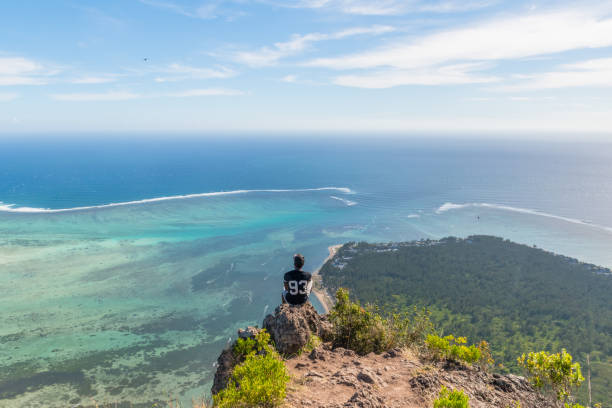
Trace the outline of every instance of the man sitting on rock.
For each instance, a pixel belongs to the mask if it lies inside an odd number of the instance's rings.
[[[301,270],[305,262],[304,260],[304,256],[300,254],[296,254],[294,257],[294,265],[295,269],[284,274],[284,290],[282,296],[283,303],[288,303],[292,305],[301,305],[307,302],[311,291],[313,282],[311,273],[303,271]]]

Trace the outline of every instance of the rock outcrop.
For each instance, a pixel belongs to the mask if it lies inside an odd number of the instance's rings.
[[[502,408],[519,406],[523,408],[556,408],[555,404],[535,391],[525,378],[513,375],[503,375],[487,373],[479,368],[441,362],[435,362],[401,350],[393,350],[379,355],[372,353],[365,356],[358,356],[351,351],[340,348],[332,349],[329,344],[324,344],[307,355],[302,355],[285,361],[293,381],[289,388],[286,401],[286,407],[295,408],[348,408],[423,408],[432,407],[442,385],[448,388],[461,390],[468,395],[471,408]]]
[[[214,395],[226,387],[228,383],[232,373],[234,367],[239,363],[238,359],[234,356],[232,348],[230,348],[222,351],[221,355],[217,358],[217,369],[214,376],[213,385],[210,392]]]
[[[329,339],[332,333],[332,327],[325,317],[320,316],[309,302],[296,307],[288,304],[283,304],[277,307],[274,314],[266,316],[263,322],[263,328],[269,332],[277,350],[283,355],[288,356],[298,353],[308,342],[312,335],[316,335],[324,340]]]
[[[217,360],[217,369],[215,373],[213,384],[211,391],[213,395],[218,393],[221,390],[226,387],[228,383],[234,368],[236,365],[242,362],[240,358],[234,355],[233,350],[233,343],[231,347],[224,349]],[[249,326],[245,329],[239,329],[238,334],[238,338],[255,338],[261,329],[252,326]]]
[[[270,334],[278,351],[286,357],[285,363],[291,377],[284,408],[400,408],[416,408],[431,407],[442,386],[463,391],[469,398],[471,408],[502,408],[519,406],[523,408],[556,408],[555,403],[536,392],[525,378],[513,375],[503,375],[486,372],[476,366],[469,366],[449,361],[434,361],[416,353],[401,349],[393,349],[381,354],[371,353],[365,356],[358,356],[354,351],[341,348],[332,349],[331,342],[325,342],[308,353],[298,353],[314,333],[325,341],[332,335],[332,328],[325,316],[320,316],[310,304],[300,306],[280,305],[273,314],[266,317],[263,324]],[[230,349],[221,352],[212,390],[213,395],[226,386],[236,364],[240,363]],[[260,330],[254,327],[239,331],[239,337],[255,337]]]

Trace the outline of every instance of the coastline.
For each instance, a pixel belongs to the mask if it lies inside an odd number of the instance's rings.
[[[320,271],[323,266],[327,262],[332,258],[333,258],[338,250],[344,244],[336,244],[328,247],[329,254],[317,269],[312,272],[314,283],[312,292],[319,301],[323,308],[325,313],[329,313],[330,308],[333,307],[334,303],[333,297],[330,295],[325,287],[323,287],[321,278]]]

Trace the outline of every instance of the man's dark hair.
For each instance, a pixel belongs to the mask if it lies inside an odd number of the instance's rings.
[[[304,257],[304,256],[298,253],[299,254],[295,254],[293,258],[294,260],[294,266],[297,270],[298,269],[302,268],[305,262]]]

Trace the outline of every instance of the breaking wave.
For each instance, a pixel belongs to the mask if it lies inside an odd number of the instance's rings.
[[[334,196],[330,196],[330,198],[337,200],[338,200],[344,203],[348,206],[353,206],[358,204],[357,202],[346,199],[340,197]]]
[[[519,213],[540,216],[560,220],[566,222],[590,227],[606,231],[612,233],[612,227],[604,226],[592,223],[587,221],[553,214],[544,212],[538,210],[487,203],[468,203],[458,204],[447,202],[434,211],[437,215],[449,211],[471,207],[472,208],[485,208]]]
[[[301,192],[324,191],[336,191],[347,194],[353,193],[350,188],[342,187],[321,187],[319,188],[293,189],[266,189],[244,190],[239,190],[215,192],[201,193],[160,197],[140,200],[139,200],[90,206],[86,206],[58,209],[23,207],[17,207],[13,204],[5,204],[0,201],[0,211],[19,213],[56,213],[108,208],[114,207],[135,205],[148,203],[184,199],[230,195],[235,195],[253,193],[280,193]],[[343,200],[341,198],[336,199]]]

